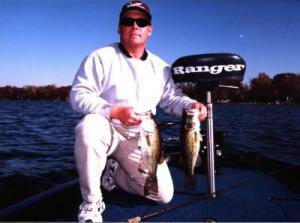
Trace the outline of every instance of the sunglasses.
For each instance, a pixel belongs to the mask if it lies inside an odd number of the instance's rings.
[[[145,27],[151,25],[150,21],[147,21],[149,20],[143,18],[139,18],[135,19],[136,18],[130,18],[126,17],[121,19],[120,24],[127,27],[133,26],[135,22],[137,25],[137,26],[141,27]]]

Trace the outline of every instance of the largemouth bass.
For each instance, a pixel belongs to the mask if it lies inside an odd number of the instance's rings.
[[[181,130],[182,137],[182,141],[184,149],[184,153],[183,156],[184,160],[185,176],[184,185],[185,187],[196,184],[196,178],[194,173],[194,169],[196,164],[199,153],[200,148],[200,144],[202,140],[202,136],[200,132],[200,120],[198,119],[199,111],[198,109],[185,109],[183,110],[182,121],[182,132]]]
[[[158,191],[157,177],[156,173],[157,173],[157,165],[163,162],[163,158],[159,131],[155,120],[152,114],[146,115],[148,116],[143,117],[140,126],[140,143],[139,145],[142,152],[142,157],[141,162],[139,166],[139,170],[147,174],[148,176],[145,183],[144,190],[144,194],[147,195],[151,193],[157,193]]]

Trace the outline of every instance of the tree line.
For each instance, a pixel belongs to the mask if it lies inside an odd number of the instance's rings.
[[[211,91],[214,102],[252,103],[300,103],[300,74],[288,73],[277,74],[272,79],[267,73],[259,73],[257,77],[252,79],[249,84],[237,83],[228,83],[231,85],[238,86],[238,89],[233,89],[221,87],[216,87]],[[58,87],[54,85],[49,85],[45,86],[26,86],[22,88],[11,86],[0,87],[0,100],[62,100],[67,101],[69,98],[69,93],[72,86],[66,86]],[[180,85],[184,92],[193,98],[203,101],[205,101],[206,89],[204,85],[200,83],[186,83]]]
[[[271,78],[268,74],[264,73],[259,73],[257,77],[252,79],[249,84],[237,83],[232,82],[227,84],[232,86],[236,86],[239,88],[235,89],[222,87],[216,87],[211,91],[212,97],[216,102],[222,102],[245,103],[300,103],[300,74],[290,73],[284,73],[278,74]],[[205,86],[201,84],[182,84],[182,88],[184,92],[194,98],[204,101],[206,92]]]
[[[72,86],[66,86],[58,87],[55,85],[48,85],[46,86],[32,86],[18,87],[10,86],[0,87],[0,100],[63,100],[65,101],[69,99],[69,94],[71,87]]]

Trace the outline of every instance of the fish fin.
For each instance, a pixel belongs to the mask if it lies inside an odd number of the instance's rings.
[[[199,153],[197,156],[195,167],[198,167],[202,165],[200,164],[204,164],[203,163],[202,159]]]
[[[194,134],[194,142],[196,143],[200,140],[201,142],[201,140],[198,133],[195,131]]]
[[[151,143],[151,140],[149,134],[147,134],[146,137],[146,141],[148,146],[150,147]]]
[[[196,182],[196,177],[193,175],[186,175],[184,181],[184,187],[188,187],[191,186],[196,185],[197,181]]]
[[[165,159],[164,153],[162,150],[159,161],[157,162],[160,164],[162,164],[163,163]]]
[[[196,132],[192,132],[194,133],[194,138],[193,136],[194,142],[195,143],[196,143],[198,139],[197,134]]]
[[[148,169],[143,158],[144,157],[141,157],[139,165],[138,170],[143,173],[148,173]]]
[[[171,156],[168,156],[163,159],[168,163],[171,161]]]

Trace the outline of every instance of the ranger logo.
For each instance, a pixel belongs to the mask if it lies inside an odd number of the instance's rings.
[[[223,70],[227,72],[240,71],[246,68],[244,64],[229,64],[227,65],[216,65],[210,66],[206,65],[202,66],[185,66],[187,67],[181,66],[177,66],[172,68],[174,76],[175,75],[181,75],[191,73],[209,73],[215,75],[219,74],[223,72]]]

